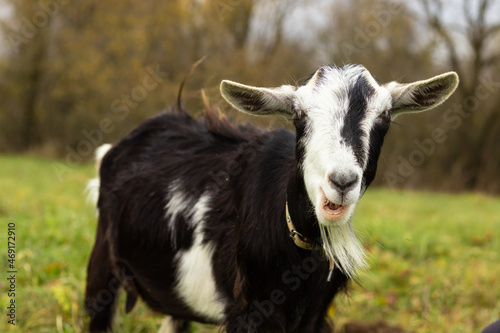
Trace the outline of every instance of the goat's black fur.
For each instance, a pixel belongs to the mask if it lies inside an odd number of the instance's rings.
[[[116,292],[110,292],[109,302],[99,302],[114,279],[118,279],[129,293],[127,307],[129,311],[138,295],[154,310],[171,315],[178,320],[207,322],[211,321],[193,313],[174,293],[176,251],[189,248],[193,240],[193,231],[182,217],[178,215],[174,245],[165,220],[165,208],[169,185],[178,178],[182,180],[183,187],[195,200],[207,190],[213,196],[203,232],[205,240],[215,242],[213,269],[217,288],[227,303],[224,324],[228,332],[246,331],[241,323],[248,322],[248,315],[257,310],[256,304],[270,299],[273,289],[283,292],[284,304],[273,304],[274,310],[256,330],[260,332],[274,331],[291,332],[330,332],[329,326],[325,319],[327,309],[334,295],[346,285],[347,278],[337,269],[332,283],[327,283],[328,262],[318,253],[300,249],[289,239],[285,219],[285,201],[287,197],[295,226],[311,239],[319,238],[314,215],[297,164],[303,154],[300,145],[296,145],[295,134],[287,130],[265,131],[249,126],[237,126],[211,112],[207,113],[205,121],[194,119],[185,112],[173,112],[162,114],[143,123],[112,148],[103,158],[100,170],[99,223],[96,241],[89,264],[86,305],[92,316],[90,327],[91,333],[110,329]],[[303,263],[311,265],[311,273],[304,271]]]

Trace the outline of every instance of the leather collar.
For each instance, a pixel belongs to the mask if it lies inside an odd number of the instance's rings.
[[[288,200],[286,200],[285,211],[286,209],[286,220],[289,231],[289,236],[294,242],[297,247],[307,250],[322,249],[322,247],[317,245],[314,246],[312,242],[306,237],[297,231],[292,221],[289,211],[288,204]],[[326,281],[330,282],[332,278],[333,274],[334,266],[334,261],[330,258],[328,258],[329,264],[329,273]]]
[[[297,247],[307,250],[311,250],[313,249],[313,245],[311,241],[306,237],[297,231],[291,219],[288,207],[288,202],[286,199],[286,207],[285,205],[286,213],[286,220],[289,231],[289,236],[294,242]]]

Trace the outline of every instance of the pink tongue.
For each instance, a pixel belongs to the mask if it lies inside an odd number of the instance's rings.
[[[331,202],[328,202],[328,208],[333,211],[334,211],[340,208],[341,206],[342,205],[338,205]]]

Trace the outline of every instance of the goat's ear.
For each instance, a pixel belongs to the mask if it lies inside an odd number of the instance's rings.
[[[459,81],[458,75],[454,72],[449,72],[429,79],[407,84],[401,84],[396,82],[392,82],[385,85],[392,95],[392,108],[391,117],[394,118],[401,114],[421,112],[429,110],[441,104],[454,92],[458,85]]]
[[[292,99],[296,88],[292,86],[286,85],[275,88],[269,88],[253,87],[230,81],[226,80],[221,82],[220,88],[221,94],[227,102],[237,109],[243,112],[255,115],[280,115],[289,118],[293,117]]]

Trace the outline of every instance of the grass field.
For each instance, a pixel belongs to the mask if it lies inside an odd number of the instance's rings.
[[[382,319],[406,328],[410,332],[480,332],[483,327],[500,316],[500,199],[476,194],[446,194],[402,192],[380,189],[370,189],[361,203],[355,216],[355,222],[371,254],[372,269],[362,274],[359,284],[353,284],[348,296],[340,295],[330,311],[339,332],[343,323],[354,320],[375,321]],[[0,303],[1,313],[0,332],[85,332],[86,320],[82,306],[86,264],[94,239],[96,223],[94,209],[85,203],[84,189],[87,180],[94,175],[93,165],[85,165],[66,171],[60,181],[53,169],[52,161],[34,157],[16,156],[0,156]],[[116,332],[157,332],[162,317],[153,314],[140,303],[129,315],[124,315],[122,297],[116,322]],[[9,288],[7,237],[9,223],[15,223],[16,244],[15,285],[16,326],[8,324]],[[217,332],[217,330],[195,326],[193,332]]]

